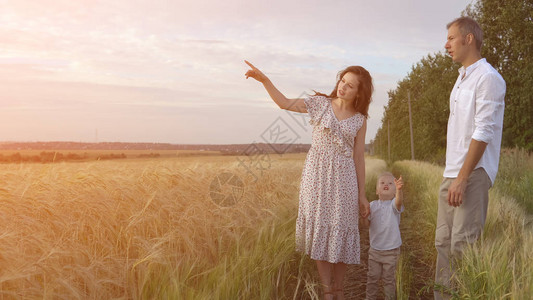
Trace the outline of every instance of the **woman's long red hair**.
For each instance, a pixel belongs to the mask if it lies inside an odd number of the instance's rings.
[[[315,91],[315,95],[325,96],[332,99],[337,98],[337,91],[339,83],[345,74],[349,72],[354,74],[358,76],[359,82],[358,90],[356,98],[354,104],[356,111],[360,113],[366,117],[368,117],[368,111],[371,100],[372,94],[374,89],[373,87],[372,78],[369,72],[364,68],[360,66],[350,66],[343,70],[338,73],[337,80],[335,87],[332,92],[328,95],[321,93]]]

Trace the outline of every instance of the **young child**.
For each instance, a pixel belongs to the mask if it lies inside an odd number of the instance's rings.
[[[378,284],[380,279],[383,280],[385,299],[395,299],[396,289],[396,266],[400,253],[401,239],[399,226],[400,222],[400,214],[404,209],[403,204],[402,193],[403,181],[401,176],[397,180],[390,172],[384,172],[379,177],[376,186],[376,193],[380,199],[371,202],[370,207],[371,213],[368,219],[369,223],[370,246],[369,250],[367,283],[366,292],[366,299],[376,299],[378,292]]]

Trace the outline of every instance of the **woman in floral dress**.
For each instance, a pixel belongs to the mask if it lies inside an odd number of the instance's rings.
[[[360,264],[360,252],[358,222],[359,214],[365,219],[369,214],[369,204],[365,196],[365,171],[364,154],[366,127],[366,120],[373,90],[372,79],[367,70],[359,66],[351,66],[340,72],[334,90],[328,95],[317,93],[304,99],[287,99],[262,72],[250,63],[245,61],[252,68],[245,73],[246,78],[251,77],[262,83],[272,99],[281,109],[310,114],[310,123],[313,127],[312,144],[307,156],[302,174],[296,232],[296,249],[308,255],[316,262],[323,288],[325,299],[343,299],[343,281],[347,264]]]

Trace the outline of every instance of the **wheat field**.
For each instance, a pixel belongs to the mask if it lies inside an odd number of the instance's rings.
[[[297,209],[299,182],[305,154],[286,154],[271,159],[252,177],[236,157],[166,158],[162,159],[43,164],[3,164],[0,173],[0,226],[3,230],[0,236],[0,297],[4,299],[135,299],[158,298],[190,299],[271,298],[277,295],[306,295],[312,298],[316,293],[313,281],[306,272],[302,257],[294,252],[294,225]],[[239,184],[220,186],[220,174],[233,174]],[[220,202],[220,195],[232,195],[232,203]],[[385,163],[377,160],[375,169],[384,169]]]
[[[247,234],[264,217],[273,214],[267,210],[275,205],[275,201],[286,201],[296,193],[297,187],[292,181],[277,183],[274,189],[268,185],[275,185],[269,177],[245,191],[242,201],[227,209],[217,207],[209,198],[208,186],[217,172],[234,167],[235,160],[222,159],[185,162],[177,160],[160,160],[137,162],[116,162],[4,165],[0,173],[1,195],[0,226],[4,229],[0,239],[0,289],[3,296],[30,298],[68,299],[85,298],[101,299],[108,298],[141,298],[160,295],[157,289],[173,286],[172,282],[183,275],[180,271],[207,268],[215,264],[220,252],[229,250],[235,235]],[[283,176],[297,177],[297,167],[283,172]],[[255,192],[263,197],[251,199]],[[166,292],[179,294],[177,285],[175,290]],[[290,162],[284,169],[291,169]]]
[[[69,163],[43,164],[4,164],[0,172],[0,225],[4,230],[0,237],[0,296],[5,299],[111,299],[171,298],[176,299],[269,299],[277,297],[317,298],[316,278],[309,275],[309,267],[294,250],[294,225],[296,217],[300,176],[305,154],[287,154],[271,158],[253,177],[236,157],[214,157]],[[232,174],[240,182],[223,188],[220,184],[220,174]],[[367,169],[379,172],[385,168],[384,161],[368,160]],[[224,203],[218,195],[232,195],[233,202]]]
[[[299,185],[305,154],[271,155],[255,165],[254,174],[242,166],[246,157],[216,156],[39,164],[2,164],[0,170],[0,265],[0,299],[319,299],[321,291],[314,263],[294,250],[294,230],[298,204]],[[474,298],[478,297],[522,299],[532,293],[531,218],[518,203],[529,202],[532,158],[526,153],[517,156],[508,166],[501,166],[502,174],[510,174],[512,169],[516,176],[507,175],[504,181],[528,188],[514,193],[526,197],[520,202],[513,200],[504,184],[497,184],[491,192],[491,202],[484,238],[468,251],[456,278],[456,298]],[[442,167],[419,162],[399,162],[392,165],[394,175],[403,175],[406,189],[405,212],[402,216],[402,254],[398,270],[398,299],[426,298],[431,296],[433,264],[435,253],[433,243],[436,212],[436,191],[442,175]],[[365,263],[362,252],[362,266],[349,270],[346,283],[348,300],[364,295]],[[375,199],[375,183],[378,174],[388,168],[383,160],[366,157],[366,190],[369,201]],[[519,160],[525,170],[518,172],[515,166]],[[362,250],[369,246],[362,238]]]

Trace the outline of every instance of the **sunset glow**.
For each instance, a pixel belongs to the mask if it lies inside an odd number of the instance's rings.
[[[470,0],[440,2],[415,1],[289,1],[134,1],[0,1],[0,103],[0,141],[104,141],[194,143],[249,143],[260,139],[261,133],[279,117],[287,117],[286,113],[278,109],[259,85],[243,77],[247,67],[242,60],[247,59],[263,70],[287,97],[293,98],[315,90],[329,93],[334,86],[336,73],[347,65],[362,65],[373,74],[376,89],[370,113],[367,141],[373,138],[379,125],[388,93],[409,71],[412,65],[428,54],[443,50],[446,34],[445,23],[460,15]],[[310,143],[310,131],[301,130],[299,143]]]

